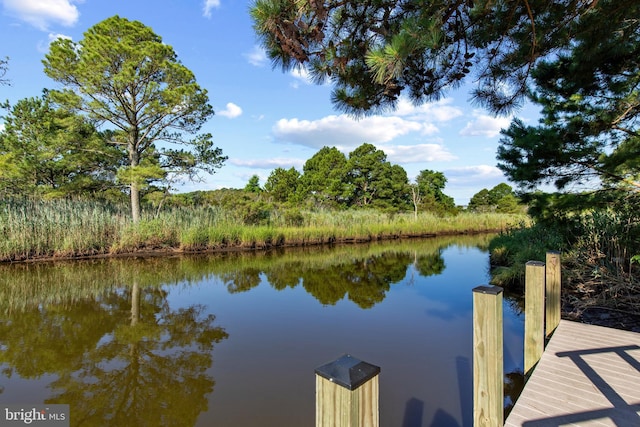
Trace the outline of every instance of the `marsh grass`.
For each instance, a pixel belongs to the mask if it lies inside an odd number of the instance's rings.
[[[252,249],[279,246],[300,246],[349,241],[371,241],[395,238],[445,234],[463,234],[502,230],[526,220],[523,216],[500,214],[479,214],[465,213],[449,217],[440,217],[426,213],[414,218],[412,213],[390,214],[373,211],[337,211],[299,212],[301,226],[291,226],[286,215],[275,213],[268,225],[245,225],[233,212],[215,207],[174,208],[163,211],[157,215],[145,214],[139,223],[132,223],[127,207],[75,200],[34,201],[30,200],[9,200],[0,203],[0,261],[12,261],[56,257],[78,257],[103,254],[118,254],[145,251],[203,251],[224,248]]]
[[[602,305],[622,305],[622,301],[633,301],[627,304],[627,308],[632,307],[634,312],[640,312],[639,281],[633,260],[634,254],[640,253],[640,213],[636,210],[622,208],[586,211],[572,216],[559,223],[537,223],[532,226],[520,226],[502,233],[491,241],[489,249],[492,267],[492,283],[504,287],[523,287],[525,267],[528,261],[545,261],[546,251],[561,251],[563,260],[563,292],[580,296],[571,304],[576,305],[597,302]]]
[[[537,224],[530,226],[525,223],[501,233],[491,241],[489,247],[492,270],[491,284],[511,288],[521,288],[524,284],[525,271],[526,263],[530,261],[545,261],[547,251],[567,251],[567,242],[562,231],[554,227]]]
[[[118,207],[90,202],[61,200],[51,201],[11,200],[0,203],[0,260],[17,260],[53,256],[68,256],[106,253],[128,222],[128,213]]]

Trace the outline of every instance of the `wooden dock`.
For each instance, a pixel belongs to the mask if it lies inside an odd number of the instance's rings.
[[[503,288],[496,286],[479,286],[473,289],[473,427],[558,427],[563,426],[586,427],[640,427],[640,333],[560,320],[561,265],[559,252],[549,251],[545,262],[531,261],[526,264],[525,283],[524,368],[528,379],[523,390],[505,423],[504,418],[504,395]],[[378,375],[380,368],[345,356],[316,370],[316,427],[378,427]],[[371,384],[359,392],[356,386],[348,386],[346,379],[360,379],[366,376]],[[346,387],[347,391],[336,389],[336,385]]]
[[[589,427],[593,426],[640,427],[640,333],[625,331],[562,320],[548,343],[540,360],[533,371],[505,424],[508,427],[547,427],[572,426]]]

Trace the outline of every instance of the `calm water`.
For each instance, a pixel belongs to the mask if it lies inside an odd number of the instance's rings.
[[[382,426],[417,427],[421,426],[472,427],[472,287],[488,283],[488,254],[484,248],[490,236],[434,239],[259,253],[191,257],[97,260],[79,262],[0,266],[0,403],[70,403],[72,426],[314,426],[315,368],[346,353],[380,367],[380,417]],[[517,303],[506,299],[505,304],[505,373],[522,371],[522,322]],[[508,375],[507,393],[519,376]]]

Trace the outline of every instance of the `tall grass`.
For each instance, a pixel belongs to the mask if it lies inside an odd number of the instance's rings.
[[[640,212],[633,210],[626,211],[622,210],[591,211],[581,217],[575,237],[574,249],[585,255],[591,263],[596,264],[620,274],[631,269],[632,258],[640,252]]]
[[[17,260],[51,256],[66,256],[96,254],[108,252],[112,244],[120,235],[124,227],[130,222],[128,213],[119,207],[92,202],[61,200],[47,201],[12,200],[0,202],[0,260]]]
[[[545,261],[546,251],[566,251],[568,244],[565,231],[551,226],[544,226],[538,223],[532,226],[524,224],[501,233],[489,243],[489,247],[491,263],[493,267],[491,280],[494,285],[519,288],[524,285],[525,269],[527,261]]]
[[[479,214],[465,213],[449,217],[441,217],[424,213],[415,218],[413,213],[389,214],[373,211],[338,211],[300,212],[300,226],[291,226],[286,215],[273,214],[268,225],[246,225],[232,212],[221,208],[204,206],[200,207],[168,209],[156,215],[145,213],[141,221],[135,224],[131,221],[127,206],[115,206],[92,202],[73,200],[34,201],[30,200],[9,200],[0,203],[0,261],[13,261],[52,257],[76,257],[90,255],[126,253],[155,250],[198,251],[232,247],[255,248],[317,244],[346,241],[369,241],[401,237],[443,234],[460,234],[502,230],[523,221],[526,217],[503,214]]]
[[[548,222],[514,228],[502,233],[492,241],[489,248],[492,265],[496,267],[493,272],[492,283],[502,286],[523,285],[525,265],[529,260],[544,261],[546,252],[550,250],[558,250],[563,252],[563,265],[569,270],[587,270],[597,275],[607,274],[619,277],[628,277],[634,268],[633,257],[640,252],[640,212],[632,209],[606,209],[586,211],[555,223]],[[580,280],[584,282],[588,274],[584,274]]]

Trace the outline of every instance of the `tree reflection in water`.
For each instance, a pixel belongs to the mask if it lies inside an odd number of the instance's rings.
[[[200,305],[179,305],[168,293],[177,287],[206,286],[211,283],[223,284],[229,294],[248,292],[262,284],[279,291],[294,288],[303,289],[323,306],[332,306],[341,301],[350,301],[353,308],[370,309],[383,302],[395,284],[405,283],[432,305],[424,311],[435,322],[448,320],[430,315],[436,309],[463,319],[471,308],[466,288],[447,286],[449,293],[443,293],[435,286],[425,286],[422,278],[441,275],[446,269],[443,250],[452,244],[461,245],[460,237],[335,247],[322,247],[242,253],[136,259],[110,259],[48,264],[0,265],[0,378],[17,377],[47,381],[49,403],[71,403],[72,425],[193,426],[204,412],[211,411],[214,379],[211,375],[214,346],[229,337],[224,329],[217,325],[210,308]],[[519,392],[517,371],[506,375],[505,397],[512,401]],[[491,236],[468,238],[469,247],[484,247]],[[2,381],[6,388],[2,397],[13,399],[17,392],[10,382]],[[224,386],[223,377],[220,373],[218,389]],[[412,345],[402,351],[414,351]],[[460,386],[466,390],[467,381]],[[420,418],[430,416],[426,411]]]
[[[3,375],[9,377],[15,372],[24,378],[38,378],[47,374],[54,374],[58,377],[49,386],[53,393],[46,403],[70,403],[72,425],[88,426],[193,426],[200,413],[207,411],[208,395],[213,391],[214,380],[206,371],[213,365],[213,345],[229,337],[222,327],[214,325],[215,315],[203,315],[204,306],[194,306],[172,310],[166,300],[167,292],[158,286],[143,288],[135,280],[131,286],[67,306],[63,305],[36,306],[8,320],[0,320],[0,362],[4,366]]]

